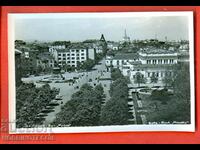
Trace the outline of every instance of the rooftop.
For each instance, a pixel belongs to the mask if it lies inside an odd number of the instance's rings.
[[[15,54],[21,54],[22,52],[20,50],[16,49],[15,50]]]
[[[42,60],[45,60],[54,59],[52,55],[49,54],[51,53],[45,52],[40,54],[37,56],[37,57]]]
[[[135,65],[134,68],[137,69],[137,68],[142,69],[149,68],[147,69],[154,68],[158,68],[165,69],[163,68],[167,69],[171,69],[176,65],[171,64],[173,65],[169,64],[155,64],[157,65],[149,64],[138,64],[140,65]]]
[[[116,54],[113,58],[114,59],[122,60],[120,59],[127,60],[138,59],[138,57],[139,57],[137,53],[120,53]]]
[[[170,54],[177,53],[173,50],[169,50],[161,49],[147,49],[139,51],[142,53],[149,54]]]

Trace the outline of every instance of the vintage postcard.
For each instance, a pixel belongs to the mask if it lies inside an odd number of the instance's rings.
[[[180,12],[123,12],[101,13],[11,13],[8,15],[9,59],[9,113],[10,133],[71,133],[94,132],[169,131],[180,131],[195,132],[195,126],[194,49],[193,12],[188,11]]]

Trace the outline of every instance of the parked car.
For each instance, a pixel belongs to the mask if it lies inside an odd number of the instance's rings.
[[[56,100],[62,100],[62,95],[56,95],[55,101]]]

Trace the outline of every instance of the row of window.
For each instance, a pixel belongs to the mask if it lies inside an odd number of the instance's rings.
[[[79,63],[77,62],[83,63],[85,61],[67,61],[68,64],[73,63],[77,63],[75,62]],[[58,64],[65,64],[67,62],[63,61],[65,62],[61,62]]]
[[[161,59],[155,60],[157,59],[153,60],[147,60],[147,64],[173,64],[174,62],[174,60],[172,59]]]
[[[69,50],[72,52],[81,52],[79,51],[83,52],[86,51],[84,49],[82,50],[76,49],[78,50]]]
[[[60,52],[58,55],[58,56],[62,56],[65,57],[66,55],[65,53],[61,54]],[[84,56],[85,54],[86,53],[81,53],[81,56]],[[79,52],[77,55],[76,53],[76,56],[80,56]],[[75,54],[71,54],[71,56],[75,56]],[[70,54],[66,54],[68,55],[66,56],[70,56]]]
[[[173,76],[173,72],[167,71],[169,72],[148,72],[147,75],[149,77],[155,76],[156,77],[160,77],[171,76],[169,77]]]
[[[167,76],[172,77],[173,76],[173,72],[150,72],[152,73],[148,72],[147,75],[148,79],[149,78],[153,76],[158,77],[162,77],[160,78]],[[145,75],[141,74],[141,77],[144,78],[144,76]],[[136,77],[136,75],[133,75],[134,80]]]
[[[71,57],[64,58],[60,58],[59,56],[58,60],[67,60],[65,59],[69,60],[72,59],[70,60],[75,60],[75,58],[76,57],[73,57],[69,58]],[[81,59],[85,59],[85,57],[77,57],[76,58],[78,60],[81,58]]]

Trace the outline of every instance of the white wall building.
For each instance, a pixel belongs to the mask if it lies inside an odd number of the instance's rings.
[[[173,66],[178,63],[178,53],[174,51],[168,50],[157,49],[151,50],[153,49],[150,49],[146,50],[142,50],[138,53],[133,53],[119,54],[113,57],[107,57],[106,62],[107,67],[119,68],[124,76],[129,76],[130,80],[133,84],[135,83],[136,75],[139,71],[142,77],[146,79],[146,83],[148,84],[152,83],[151,79],[152,75],[158,78],[158,80],[157,84],[162,85],[163,85],[163,79],[167,76],[172,77],[173,75]]]
[[[95,50],[94,48],[90,48],[80,45],[73,44],[75,45],[70,45],[69,47],[61,49],[56,49],[54,48],[49,50],[52,54],[57,62],[59,66],[68,65],[72,67],[77,67],[78,63],[82,63],[89,59],[95,60]]]

